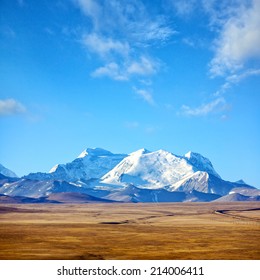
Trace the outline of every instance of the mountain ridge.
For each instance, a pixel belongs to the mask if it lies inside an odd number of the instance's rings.
[[[80,153],[79,156],[72,161],[64,164],[58,164],[51,168],[48,173],[31,173],[21,178],[13,178],[6,176],[0,174],[0,194],[8,196],[37,198],[46,197],[59,193],[74,193],[83,194],[87,199],[87,195],[98,198],[97,201],[102,201],[102,199],[123,202],[158,202],[211,201],[236,193],[241,195],[232,195],[232,200],[241,198],[250,194],[250,200],[259,200],[260,190],[248,185],[242,180],[235,182],[224,181],[214,168],[210,160],[200,154],[191,151],[182,156],[176,155],[165,150],[150,151],[144,148],[138,150],[128,154],[115,154],[101,148],[87,148]]]
[[[17,178],[18,176],[14,173],[16,172],[14,172],[9,169],[5,167],[1,164],[0,165],[0,174],[1,174],[8,177]]]

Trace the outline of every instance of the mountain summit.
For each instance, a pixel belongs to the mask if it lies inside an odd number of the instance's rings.
[[[47,179],[63,180],[73,182],[80,180],[99,179],[108,172],[120,162],[127,155],[123,154],[114,154],[106,150],[99,148],[88,148],[83,151],[76,159],[69,163],[63,164],[58,164],[50,169],[49,173],[32,173],[26,176],[27,179],[40,180],[49,180]]]
[[[184,157],[189,160],[190,163],[198,169],[198,170],[207,172],[219,178],[221,178],[218,173],[214,170],[213,166],[209,159],[208,159],[197,153],[196,153],[189,151],[190,152],[186,153]]]
[[[83,158],[87,156],[109,156],[114,155],[109,151],[105,150],[101,148],[88,148],[84,150],[77,158]]]
[[[193,165],[188,162],[185,158],[177,156],[164,150],[160,150],[152,152],[143,149],[130,154],[130,155],[122,160],[118,165],[105,175],[102,178],[102,182],[109,184],[120,184],[124,185],[129,183],[142,188],[157,189],[172,186],[179,181],[192,174],[197,170]]]
[[[12,176],[4,176],[0,181],[0,194],[11,196],[23,196],[36,198],[43,197],[48,197],[54,193],[83,193],[94,197],[116,201],[133,202],[210,201],[234,193],[239,193],[245,196],[250,195],[250,200],[259,199],[260,191],[246,184],[241,180],[237,182],[231,182],[223,180],[215,170],[210,160],[203,156],[197,153],[189,152],[183,156],[179,156],[165,150],[149,151],[143,148],[129,154],[115,154],[109,151],[99,148],[87,148],[75,159],[71,162],[63,164],[58,164],[51,168],[50,173],[32,173],[20,179],[8,178]],[[242,197],[233,195],[232,199]]]

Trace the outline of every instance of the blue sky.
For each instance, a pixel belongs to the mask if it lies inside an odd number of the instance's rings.
[[[259,127],[260,113],[260,0],[245,1],[239,0],[226,1],[208,0],[168,0],[162,1],[134,0],[130,1],[120,0],[103,1],[99,0],[45,0],[41,1],[23,0],[2,0],[0,6],[0,119],[1,139],[0,162],[21,176],[30,172],[47,171],[54,165],[71,161],[86,147],[101,147],[116,153],[129,153],[143,147],[149,150],[165,149],[181,156],[190,150],[200,153],[211,160],[215,168],[224,179],[234,181],[242,178],[250,184],[260,187],[259,156],[260,131]]]

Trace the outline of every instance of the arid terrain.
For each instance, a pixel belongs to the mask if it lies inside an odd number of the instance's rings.
[[[260,260],[260,202],[237,202],[235,203],[167,203],[155,204],[151,203],[143,204],[60,204],[0,204],[0,259],[256,259]]]

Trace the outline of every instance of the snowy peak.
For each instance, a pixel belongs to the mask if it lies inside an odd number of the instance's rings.
[[[145,149],[140,149],[127,155],[125,154],[115,154],[100,148],[88,148],[81,153],[78,157],[71,162],[63,164],[57,164],[51,169],[49,173],[32,173],[20,179],[9,178],[5,177],[17,176],[12,172],[0,164],[0,194],[15,196],[38,197],[46,197],[53,193],[83,193],[101,198],[120,201],[145,202],[202,201],[209,201],[230,194],[232,200],[241,200],[241,196],[232,194],[235,193],[250,197],[249,199],[260,199],[259,190],[247,185],[241,180],[235,183],[222,180],[214,169],[212,164],[208,159],[197,153],[190,152],[183,156],[179,156],[164,150],[159,150],[152,152]]]
[[[36,180],[47,180],[51,179],[58,180],[64,180],[70,182],[74,182],[80,180],[98,179],[115,167],[118,163],[128,155],[122,154],[114,154],[106,150],[99,148],[88,148],[81,153],[76,159],[71,162],[64,164],[58,164],[51,168],[50,173],[33,173],[26,176],[26,178]]]
[[[0,174],[5,175],[3,176],[14,178],[18,177],[15,173],[7,168],[0,164]]]
[[[141,149],[140,149],[136,151],[129,154],[129,156],[133,156],[138,157],[144,154],[150,153],[150,151],[146,150],[148,149],[143,148]]]
[[[201,171],[204,171],[215,176],[219,178],[221,178],[219,174],[215,171],[212,164],[208,158],[204,157],[200,154],[189,151],[189,152],[184,155],[185,158],[196,168]]]
[[[84,150],[77,158],[83,158],[87,156],[109,156],[114,155],[109,151],[105,150],[101,148],[88,148]]]
[[[162,188],[166,186],[171,185],[177,182],[185,177],[194,173],[194,169],[192,165],[184,158],[173,155],[173,154],[163,150],[159,150],[154,152],[150,152],[146,150],[142,149],[130,154],[130,155],[121,161],[117,166],[104,176],[102,178],[103,182],[107,184],[132,184],[144,188],[151,188],[155,189]]]
[[[58,169],[60,165],[58,164],[57,164],[51,168],[49,172],[50,173],[55,173],[53,172],[57,171],[57,169]]]
[[[54,167],[53,166],[49,172],[49,173],[53,173],[57,172],[55,173],[61,173],[62,175],[63,171],[64,173],[66,168],[64,164],[56,164]]]

